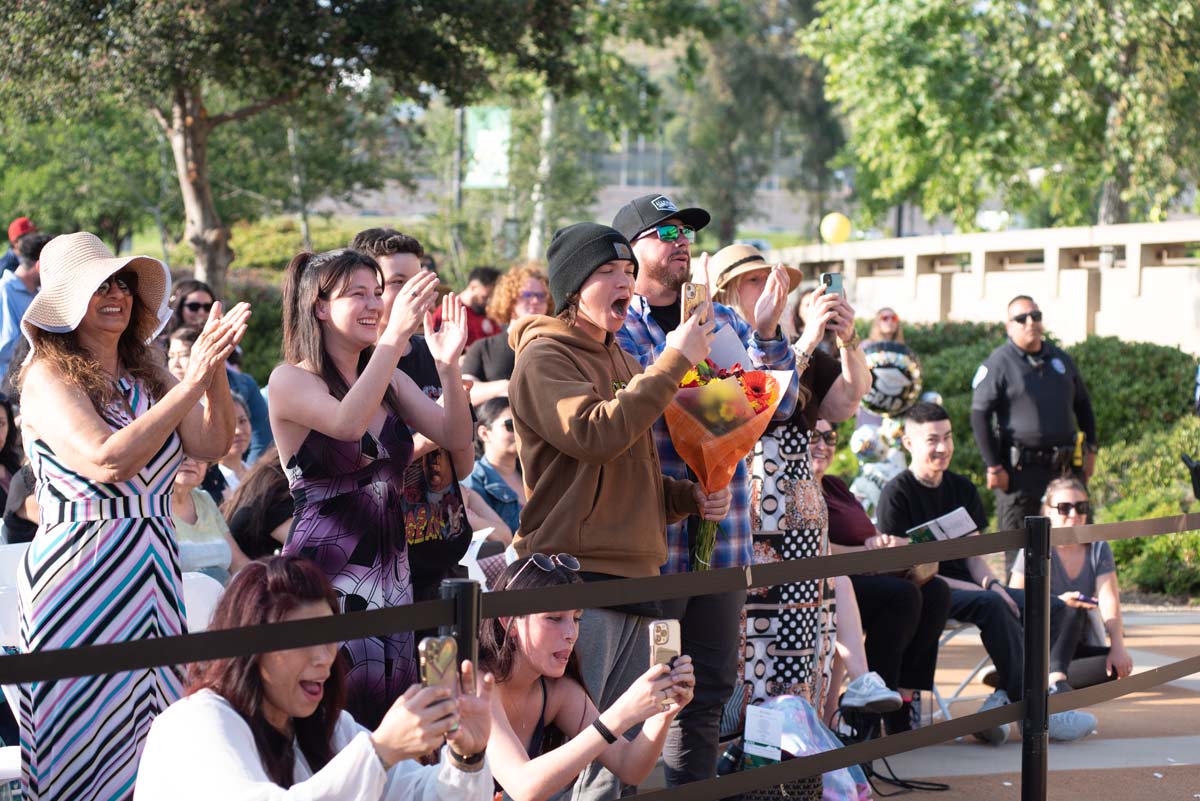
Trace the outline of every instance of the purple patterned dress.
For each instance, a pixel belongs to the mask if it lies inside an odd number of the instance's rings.
[[[295,506],[295,515],[284,553],[300,555],[313,560],[331,580],[346,612],[397,606],[414,601],[404,526],[403,473],[413,456],[413,440],[401,418],[389,414],[377,438],[368,431],[359,442],[340,441],[311,430],[286,468]],[[418,678],[412,632],[398,632],[384,636],[348,642],[343,647],[347,668],[347,709],[359,723],[373,730],[394,701]]]

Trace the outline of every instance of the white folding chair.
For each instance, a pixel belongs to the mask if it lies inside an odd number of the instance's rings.
[[[206,631],[215,607],[223,591],[222,583],[207,575],[196,572],[183,573],[183,591],[189,632],[194,633]]]
[[[963,701],[982,700],[987,695],[964,695],[963,692],[967,687],[990,663],[991,659],[985,651],[983,656],[969,672],[967,676],[961,681],[949,697],[944,697],[939,690],[935,680],[933,688],[933,696],[937,709],[931,712],[931,719],[935,719],[940,714],[943,719],[948,720],[953,719],[948,706],[953,703]],[[958,635],[977,628],[973,623],[949,619],[939,640],[939,652],[944,646]]]

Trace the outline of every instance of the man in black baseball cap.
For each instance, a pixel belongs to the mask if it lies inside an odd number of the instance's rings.
[[[696,680],[695,697],[675,718],[664,749],[665,777],[669,787],[715,776],[721,712],[738,678],[737,668],[744,590],[663,602],[663,617],[680,620],[683,651],[692,657]],[[645,368],[665,349],[667,335],[681,326],[680,292],[682,284],[691,279],[691,245],[697,232],[710,222],[709,212],[698,208],[680,208],[666,195],[644,195],[618,210],[612,225],[629,240],[639,266],[634,292],[616,341]],[[789,279],[782,264],[773,268],[752,321],[742,320],[732,308],[714,303],[710,307],[716,330],[730,326],[745,346],[755,368],[794,371],[796,357],[777,325],[786,303]],[[721,525],[712,567],[744,567],[752,563],[749,477],[745,464],[740,462],[730,484],[731,506]],[[670,574],[690,570],[690,544],[698,518],[667,526],[668,559],[659,571]],[[689,478],[688,468],[673,446],[663,418],[654,423],[654,438],[663,474],[676,479]],[[776,416],[785,420],[795,408],[799,382],[790,381]]]

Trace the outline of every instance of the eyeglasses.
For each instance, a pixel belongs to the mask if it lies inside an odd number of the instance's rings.
[[[690,226],[681,226],[673,224],[660,225],[646,231],[643,236],[655,232],[660,240],[664,242],[674,242],[678,240],[681,235],[689,241],[695,241],[696,229]]]
[[[118,290],[127,296],[131,296],[135,291],[137,284],[137,278],[136,273],[129,271],[121,271],[107,278],[99,284],[94,293],[95,295],[100,296],[107,295],[115,285]]]
[[[1084,517],[1090,513],[1090,502],[1086,500],[1075,502],[1062,502],[1050,505],[1060,516],[1065,518],[1074,510],[1078,516]]]
[[[1043,313],[1039,310],[1014,315],[1010,320],[1024,326],[1029,318],[1034,322],[1037,323],[1042,321],[1043,317]]]
[[[508,418],[500,422],[503,428],[509,432],[514,432],[514,421],[512,418]]]
[[[519,293],[518,300],[524,302],[533,302],[544,303],[547,298],[547,293],[543,292],[534,292],[524,291]]]
[[[535,551],[528,560],[506,584],[505,589],[507,590],[531,564],[544,572],[552,572],[556,566],[572,572],[579,572],[580,564],[576,558],[570,554],[562,553],[551,556]]]
[[[200,312],[209,313],[214,305],[213,303],[191,302],[187,302],[181,305],[187,310],[194,313]]]
[[[835,430],[830,430],[828,431],[814,431],[814,436],[813,441],[822,440],[826,446],[832,447],[836,447],[839,440],[838,432]]]

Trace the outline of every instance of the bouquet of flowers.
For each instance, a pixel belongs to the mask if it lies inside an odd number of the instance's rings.
[[[675,398],[666,409],[665,416],[672,442],[676,450],[695,475],[706,493],[713,493],[728,486],[739,462],[750,452],[767,427],[782,398],[782,387],[794,377],[792,373],[742,369],[741,365],[750,359],[734,336],[734,342],[743,354],[723,367],[711,358],[688,371]],[[701,520],[692,566],[693,571],[710,569],[720,522]]]

